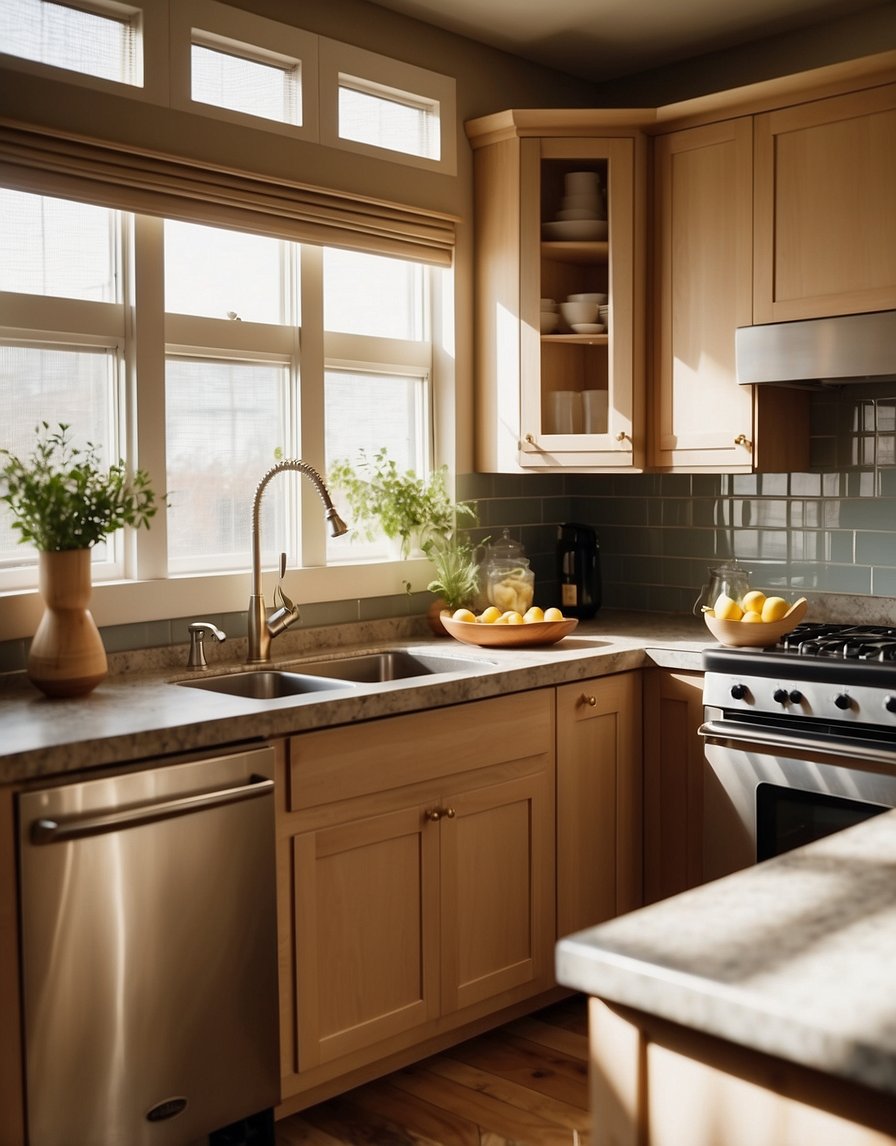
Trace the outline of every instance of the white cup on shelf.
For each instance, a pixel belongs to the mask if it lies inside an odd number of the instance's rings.
[[[608,390],[584,390],[581,395],[582,401],[584,433],[606,433],[608,429]]]
[[[549,431],[558,434],[566,434],[581,433],[582,421],[582,394],[578,391],[557,391],[551,394],[551,412],[552,424]]]

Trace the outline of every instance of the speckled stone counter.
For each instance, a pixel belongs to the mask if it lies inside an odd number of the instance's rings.
[[[377,684],[347,685],[322,693],[260,701],[179,687],[174,682],[196,676],[186,671],[186,647],[110,656],[110,676],[86,698],[49,701],[18,673],[0,680],[0,783],[12,783],[50,775],[201,750],[356,721],[469,701],[657,664],[669,668],[700,670],[702,649],[713,643],[702,621],[692,617],[601,611],[594,620],[580,624],[573,634],[552,647],[482,649],[431,635],[420,620],[292,631],[276,641],[273,667],[313,669],[310,661],[334,655],[394,647],[459,659],[457,672]],[[235,640],[209,650],[210,674],[244,668],[245,641]]]
[[[562,940],[556,948],[557,978],[565,985],[711,1035],[896,1096],[896,810],[818,842]]]

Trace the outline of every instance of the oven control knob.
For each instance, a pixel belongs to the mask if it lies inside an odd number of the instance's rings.
[[[887,695],[884,700],[884,706],[886,710],[891,713],[896,713],[896,696],[892,695]]]
[[[786,689],[778,687],[773,694],[773,698],[777,703],[784,704],[788,701],[789,695]]]
[[[742,683],[737,683],[731,686],[730,693],[731,697],[736,700],[740,700],[746,697],[748,693],[748,689],[746,685]]]
[[[794,704],[800,704],[803,699],[803,695],[798,689],[792,689],[789,694],[789,700]]]
[[[841,710],[846,710],[852,707],[853,702],[849,695],[845,694],[838,694],[834,700],[836,707]]]

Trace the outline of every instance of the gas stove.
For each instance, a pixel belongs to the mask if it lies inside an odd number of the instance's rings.
[[[856,625],[802,622],[774,647],[758,649],[720,647],[706,649],[703,655],[705,704],[724,710],[727,714],[770,720],[779,727],[788,722],[795,726],[805,722],[822,722],[842,735],[845,728],[880,729],[891,738],[896,730],[896,628],[879,625]]]

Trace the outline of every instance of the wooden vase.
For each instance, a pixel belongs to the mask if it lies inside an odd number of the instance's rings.
[[[441,615],[443,611],[447,612],[445,600],[438,596],[429,606],[427,610],[427,622],[431,631],[435,636],[444,637],[450,636],[441,621]]]
[[[49,697],[73,697],[86,695],[106,677],[108,670],[106,654],[102,639],[88,607],[92,590],[90,549],[39,553],[39,589],[45,606],[45,610],[31,644],[26,669],[29,679]]]

